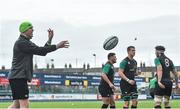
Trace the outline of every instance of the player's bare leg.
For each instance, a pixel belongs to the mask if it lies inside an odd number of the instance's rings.
[[[137,99],[132,99],[132,102],[131,109],[136,109],[137,107],[138,102]]]
[[[29,100],[27,99],[22,99],[24,100],[19,100],[20,106],[20,108],[24,109],[28,109],[29,105]]]
[[[20,107],[20,105],[19,100],[13,100],[13,103],[7,108],[10,109],[19,109]]]
[[[115,103],[114,96],[111,96],[110,99],[110,109],[115,109],[116,107],[115,108]]]
[[[107,109],[110,103],[110,97],[102,97],[103,104],[101,108],[102,109]]]
[[[132,95],[132,102],[131,109],[136,109],[138,104],[138,94],[133,92]]]
[[[128,109],[129,107],[129,101],[124,101],[123,109]]]
[[[127,94],[125,96],[124,94],[123,100],[124,98],[124,102],[123,109],[128,109],[129,108],[130,100],[130,94],[125,93]]]
[[[155,95],[154,102],[155,100],[155,104],[154,108],[156,109],[160,109],[161,107],[161,103],[163,96],[161,96]]]
[[[170,102],[169,104],[170,97],[168,96],[164,96],[164,105],[165,109],[170,109],[171,107],[170,106]]]

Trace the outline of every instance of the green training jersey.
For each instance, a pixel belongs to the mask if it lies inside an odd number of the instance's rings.
[[[102,73],[106,74],[108,78],[111,82],[112,84],[114,80],[114,73],[115,75],[114,67],[111,63],[107,62],[103,67],[102,69]],[[105,86],[109,86],[107,82],[102,78],[100,84],[101,85]]]
[[[123,72],[126,77],[132,80],[134,80],[135,75],[137,68],[137,64],[136,60],[132,59],[131,61],[127,56],[125,59],[121,61],[119,68],[125,71]],[[121,80],[124,81],[126,80]]]

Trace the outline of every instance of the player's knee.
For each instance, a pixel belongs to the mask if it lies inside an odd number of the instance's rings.
[[[129,106],[129,101],[125,101],[124,106],[124,107],[128,108]]]
[[[137,106],[138,102],[137,99],[133,99],[132,102],[132,106]]]
[[[20,108],[20,106],[19,102],[15,100],[16,101],[12,101],[14,102],[7,108],[9,109],[13,109]]]
[[[20,108],[20,105],[18,100],[15,100],[13,103],[16,108]]]
[[[109,99],[106,99],[105,104],[110,104],[111,103]]]
[[[114,106],[115,105],[115,101],[111,101],[110,104],[110,105]]]
[[[162,97],[163,96],[158,96],[156,95],[154,99],[154,100],[157,105],[160,105],[161,103]],[[160,103],[160,104],[159,104],[159,103]]]
[[[153,108],[157,109],[161,109],[161,104],[162,96],[158,96],[156,95],[154,99],[155,103],[155,107]]]
[[[103,103],[106,104],[110,104],[110,99],[108,98],[102,98]]]
[[[19,100],[20,106],[22,108],[28,108],[29,106],[29,100],[27,99],[23,100]]]
[[[170,107],[170,106],[169,102],[164,102],[164,106],[166,107]]]
[[[18,103],[14,105],[16,108],[20,108],[20,104]]]
[[[170,98],[169,96],[164,96],[164,102],[169,102]]]

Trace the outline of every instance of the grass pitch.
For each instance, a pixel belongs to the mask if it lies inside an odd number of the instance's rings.
[[[97,108],[101,109],[100,108],[102,104],[102,102],[100,101],[82,101],[74,102],[76,101],[70,102],[71,101],[67,102],[62,101],[60,102],[31,102],[30,104],[30,108],[44,108],[42,109],[47,108]],[[154,104],[153,100],[142,100],[144,101],[139,101],[138,108],[150,108],[152,109]],[[174,108],[178,108],[179,109],[180,107],[180,100],[172,100],[171,103],[171,107],[174,109]],[[9,102],[0,102],[0,108],[4,108],[4,109],[8,107],[11,103]],[[123,101],[116,101],[116,107],[118,108],[122,108],[123,104]]]

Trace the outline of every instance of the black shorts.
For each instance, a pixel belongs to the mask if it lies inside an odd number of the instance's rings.
[[[30,98],[29,97],[29,92],[28,88],[27,81],[26,79],[10,79],[9,81],[12,92],[12,93],[13,100],[26,99]]]
[[[131,99],[137,99],[138,98],[137,85],[135,84],[136,85],[131,85],[125,81],[121,81],[120,83],[121,93],[122,94],[121,97],[124,101],[129,101]]]
[[[169,96],[170,97],[171,96],[172,88],[172,81],[168,80],[170,81],[161,81],[162,84],[165,85],[165,89],[160,88],[158,84],[157,87],[155,90],[155,95],[162,96]]]
[[[100,85],[98,88],[99,92],[100,93],[102,97],[110,97],[115,94],[114,93],[112,90],[112,88],[111,88],[108,86],[109,87]]]

